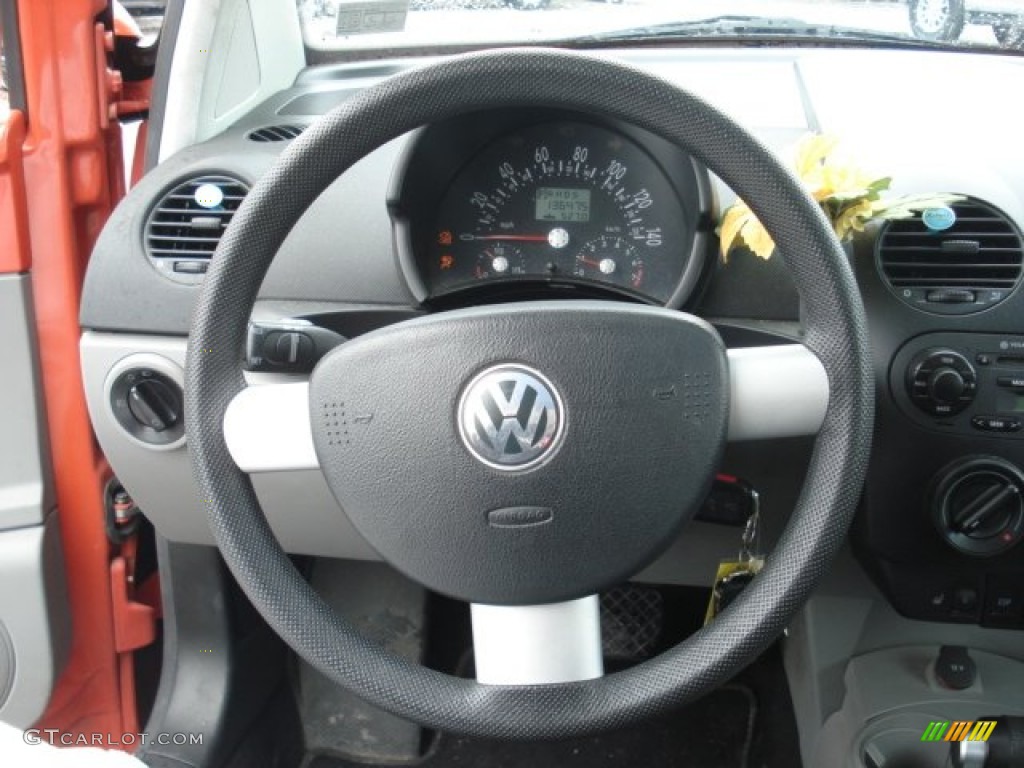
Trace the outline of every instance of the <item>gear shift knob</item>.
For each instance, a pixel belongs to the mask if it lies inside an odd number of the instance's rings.
[[[996,721],[996,725],[987,741],[963,741],[951,744],[951,761],[954,768],[1015,768],[1024,765],[1024,717],[999,716],[979,718],[979,720]]]

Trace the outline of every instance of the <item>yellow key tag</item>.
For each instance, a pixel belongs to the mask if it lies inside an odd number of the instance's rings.
[[[743,531],[738,560],[722,560],[718,567],[705,617],[705,627],[737,597],[763,567],[765,558],[759,553],[759,511],[760,505],[759,494],[750,487],[748,492],[752,508]]]
[[[705,626],[711,622],[739,593],[753,578],[760,571],[763,564],[763,558],[753,558],[748,560],[723,560],[719,564],[704,621]]]

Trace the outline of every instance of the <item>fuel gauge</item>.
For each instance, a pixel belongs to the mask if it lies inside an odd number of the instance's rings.
[[[526,273],[525,259],[521,251],[516,247],[499,241],[489,245],[478,255],[474,271],[475,278],[480,279],[521,275]]]

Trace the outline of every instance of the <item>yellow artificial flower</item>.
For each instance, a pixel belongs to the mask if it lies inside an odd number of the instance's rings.
[[[749,208],[741,200],[737,200],[725,213],[718,229],[720,250],[723,261],[727,261],[729,253],[743,226],[753,215]]]
[[[728,260],[728,254],[737,238],[741,239],[749,249],[762,259],[769,259],[774,250],[774,244],[773,240],[747,205],[739,200],[724,214],[719,230],[718,228],[721,254],[724,262]]]
[[[797,176],[803,180],[811,181],[819,171],[824,162],[832,154],[839,141],[837,135],[809,133],[800,139],[796,147],[794,163],[794,169]]]
[[[863,230],[868,222],[876,218],[886,219],[907,218],[924,209],[963,200],[960,196],[927,194],[881,199],[881,193],[888,189],[891,181],[889,177],[873,177],[848,158],[838,153],[839,139],[835,135],[810,133],[801,138],[795,148],[793,164],[797,176],[828,218],[839,240],[844,241]],[[766,260],[770,258],[775,247],[773,240],[746,203],[739,199],[724,213],[718,229],[721,255],[725,262],[733,246],[742,242],[757,256]]]
[[[865,197],[869,194],[869,188],[875,180],[853,165],[824,164],[821,170],[821,184],[818,189],[812,190],[814,198],[820,202],[829,198],[852,200]]]
[[[750,219],[745,223],[741,231],[742,238],[753,253],[762,259],[769,260],[775,249],[775,243],[767,231],[755,216],[751,215]]]
[[[860,232],[864,230],[865,223],[874,216],[874,205],[870,200],[864,199],[843,209],[833,222],[833,227],[839,240],[843,241],[852,235],[854,231]]]

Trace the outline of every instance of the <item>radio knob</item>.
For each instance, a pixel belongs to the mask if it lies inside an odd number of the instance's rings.
[[[974,398],[977,387],[977,378],[975,370],[964,356],[950,349],[934,348],[923,352],[914,358],[907,371],[906,378],[907,391],[912,401],[919,409],[933,416],[946,417],[959,413],[968,407]]]
[[[953,403],[965,393],[965,382],[963,376],[955,369],[951,367],[942,367],[932,372],[928,380],[927,390],[931,399],[939,403]]]

